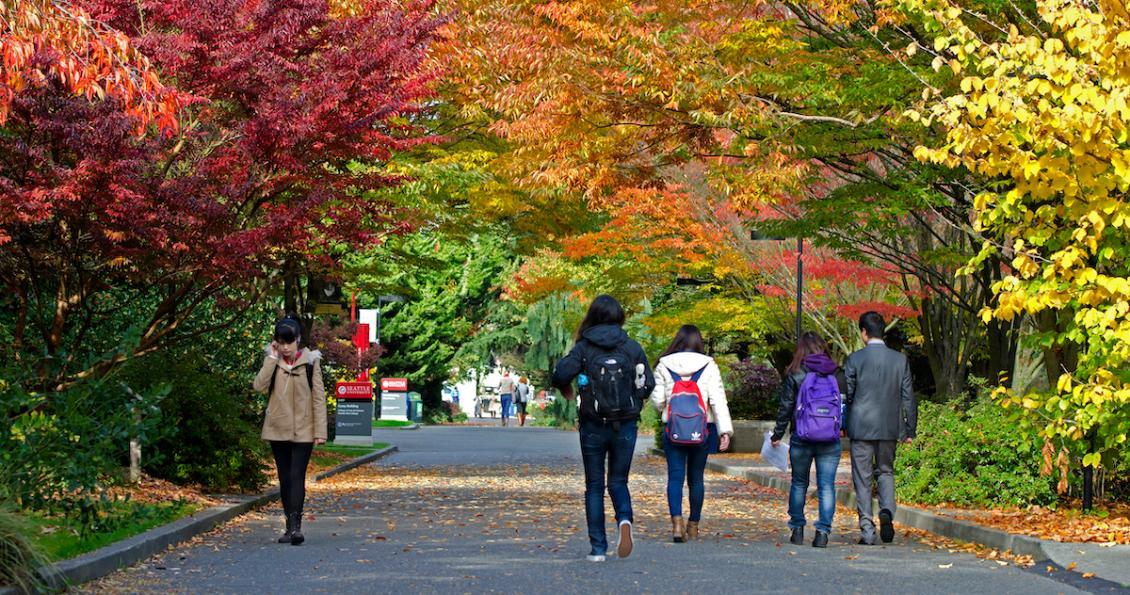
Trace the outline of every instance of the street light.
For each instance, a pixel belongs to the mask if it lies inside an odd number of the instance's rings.
[[[380,345],[381,313],[381,304],[386,303],[400,303],[405,301],[404,297],[390,294],[390,295],[379,295],[377,301],[376,336],[376,344]]]

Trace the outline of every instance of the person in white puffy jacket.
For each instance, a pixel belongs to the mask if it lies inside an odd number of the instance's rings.
[[[681,543],[698,537],[700,519],[704,501],[704,473],[709,453],[727,450],[733,430],[720,370],[712,357],[706,355],[701,333],[695,325],[684,325],[678,331],[672,342],[658,361],[654,369],[656,384],[651,396],[652,405],[661,412],[664,425],[663,442],[668,471],[667,495],[672,524],[673,541]],[[700,444],[678,444],[672,442],[666,430],[669,403],[676,380],[674,374],[685,380],[691,379],[699,372],[697,384],[705,405],[708,430],[705,441]],[[685,524],[682,514],[682,488],[684,480],[689,487],[690,513]]]

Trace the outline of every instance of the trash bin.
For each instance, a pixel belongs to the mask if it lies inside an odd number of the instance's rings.
[[[422,396],[418,393],[412,392],[408,394],[408,404],[407,411],[409,420],[417,423],[421,422],[423,417],[422,412],[423,403],[422,402]]]

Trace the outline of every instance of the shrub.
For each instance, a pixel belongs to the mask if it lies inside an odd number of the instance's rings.
[[[29,523],[10,509],[7,505],[0,505],[0,586],[12,586],[19,592],[33,593],[40,592],[43,583],[42,578],[36,571],[47,563],[46,557],[28,537],[33,529]]]
[[[143,445],[142,467],[150,474],[179,484],[196,484],[213,491],[223,491],[235,488],[245,491],[255,491],[265,486],[268,454],[266,444],[261,438],[262,407],[260,398],[251,391],[248,375],[211,369],[203,355],[191,353],[185,354],[161,353],[139,361],[130,373],[151,382],[167,383],[172,391],[160,402],[161,432],[155,441]]]
[[[1041,443],[1020,431],[1018,425],[1003,408],[983,397],[963,411],[959,405],[921,402],[919,406],[917,437],[911,446],[900,446],[897,460],[896,483],[900,499],[926,504],[951,503],[964,506],[1021,506],[1053,503],[1056,499],[1052,478],[1040,477]]]
[[[34,510],[66,515],[77,520],[84,532],[100,530],[107,497],[102,488],[116,477],[127,455],[130,436],[137,436],[145,442],[158,421],[154,402],[162,396],[160,386],[150,392],[130,390],[120,379],[110,377],[77,383],[62,391],[36,392],[25,390],[17,379],[22,377],[19,370],[8,369],[1,376],[12,380],[0,380],[0,497],[23,510]],[[135,421],[134,412],[143,414]]]
[[[449,423],[457,420],[459,416],[463,416],[461,421],[466,421],[467,417],[462,411],[458,404],[446,401],[441,401],[437,407],[427,408],[423,414],[423,423],[428,424],[438,424]]]
[[[781,381],[780,375],[773,367],[766,364],[746,359],[732,365],[726,378],[727,390],[727,400],[732,419],[775,419],[778,406]]]
[[[543,415],[538,416],[539,425],[545,425],[565,429],[571,429],[577,427],[577,407],[575,399],[567,399],[561,396],[560,396],[546,405]]]

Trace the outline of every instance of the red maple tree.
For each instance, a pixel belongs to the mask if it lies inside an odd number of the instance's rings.
[[[120,96],[87,97],[48,68],[41,83],[13,90],[0,147],[0,214],[0,238],[9,238],[0,259],[0,276],[16,306],[15,353],[25,344],[52,355],[67,354],[43,381],[57,382],[102,372],[127,356],[145,353],[231,321],[182,329],[201,305],[219,300],[245,308],[255,303],[281,274],[327,263],[330,250],[363,244],[404,228],[393,207],[366,191],[394,183],[378,166],[394,152],[427,140],[412,119],[429,93],[433,75],[425,64],[426,50],[442,20],[428,3],[362,1],[345,15],[323,0],[238,0],[190,1],[82,0],[67,4],[103,30],[119,32],[185,100],[175,127],[138,136],[139,110]],[[77,362],[75,345],[105,312],[124,303],[141,308],[138,341],[128,350],[89,368]],[[34,61],[65,59],[77,49],[42,37]],[[114,70],[95,74],[113,78]]]

